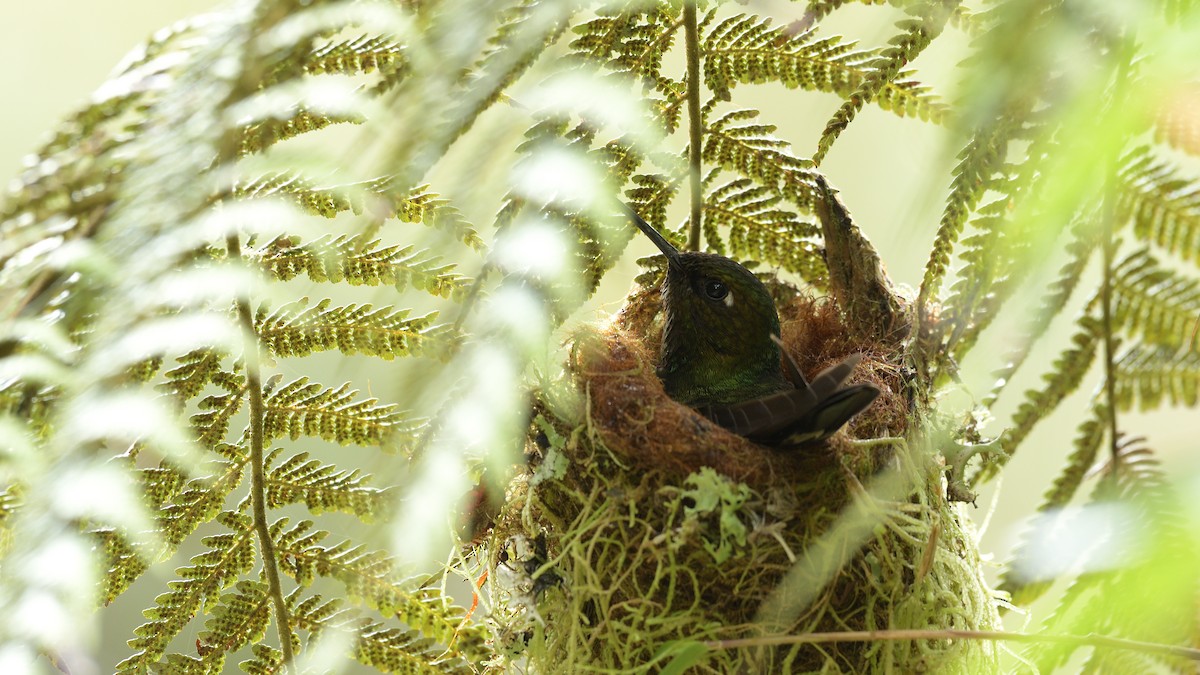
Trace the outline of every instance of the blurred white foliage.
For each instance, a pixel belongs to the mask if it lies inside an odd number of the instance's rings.
[[[1094,503],[1081,506],[1073,506],[1047,511],[1028,520],[1019,530],[1026,532],[1027,554],[1014,569],[1014,576],[1023,582],[1033,582],[1117,569],[1137,562],[1137,551],[1147,549],[1147,542],[1141,537],[1137,514],[1127,505],[1116,503]]]

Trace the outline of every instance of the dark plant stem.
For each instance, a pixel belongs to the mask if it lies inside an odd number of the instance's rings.
[[[291,627],[277,562],[277,555],[269,527],[266,500],[263,421],[264,408],[259,350],[249,298],[244,296],[237,301],[237,313],[240,325],[245,336],[244,361],[247,383],[249,413],[252,516],[260,547],[263,566],[275,612],[285,672],[294,661]],[[239,259],[242,254],[238,235],[232,234],[225,240],[230,259]]]
[[[1117,368],[1115,325],[1113,314],[1112,278],[1117,244],[1114,237],[1114,227],[1117,216],[1116,210],[1118,161],[1116,157],[1110,157],[1107,164],[1101,218],[1102,279],[1101,284],[1102,325],[1104,352],[1104,394],[1106,403],[1104,412],[1108,428],[1109,444],[1112,461],[1109,475],[1115,482],[1120,463],[1119,459],[1120,445],[1116,390]],[[1120,38],[1119,62],[1116,68],[1113,91],[1109,103],[1109,115],[1115,115],[1114,108],[1125,103],[1125,84],[1130,80],[1130,71],[1136,52],[1136,44],[1130,34],[1124,34]]]
[[[700,106],[699,57],[699,32],[695,0],[690,0],[684,5],[683,14],[685,34],[687,69],[687,94],[689,125],[689,144],[688,148],[691,195],[690,206],[691,210],[687,249],[693,251],[700,251],[701,223],[703,204],[701,176],[701,142],[702,130]]]
[[[1110,450],[1112,457],[1111,476],[1115,478],[1119,461],[1119,428],[1117,412],[1116,389],[1117,368],[1116,363],[1116,340],[1114,334],[1112,279],[1115,250],[1115,243],[1113,235],[1113,222],[1115,218],[1115,184],[1111,171],[1106,183],[1101,231],[1102,267],[1101,298],[1102,312],[1101,320],[1104,350],[1104,367],[1105,415],[1108,428]]]
[[[1026,643],[1053,643],[1127,650],[1200,661],[1200,650],[1178,646],[1130,640],[1098,635],[1081,635],[1032,634],[1001,631],[901,629],[895,630],[831,632],[711,641],[702,643],[711,650],[802,644],[821,644],[845,642],[865,642],[957,639],[1019,642]]]

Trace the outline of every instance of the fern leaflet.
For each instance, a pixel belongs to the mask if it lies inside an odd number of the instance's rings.
[[[264,345],[279,357],[306,356],[316,352],[336,349],[344,354],[363,354],[380,357],[386,360],[425,353],[441,360],[448,358],[458,340],[449,326],[433,324],[437,314],[431,313],[421,317],[409,318],[407,310],[375,309],[370,305],[352,305],[330,308],[331,300],[325,299],[310,307],[306,297],[267,314],[261,309],[256,320],[256,330]]]
[[[302,377],[269,393],[265,398],[264,433],[266,439],[288,437],[294,440],[302,436],[310,436],[341,444],[378,445],[391,449],[411,447],[424,421],[408,419],[392,405],[382,405],[374,398],[356,401],[357,391],[351,390],[348,383],[336,388],[329,388],[308,381],[308,377]]]

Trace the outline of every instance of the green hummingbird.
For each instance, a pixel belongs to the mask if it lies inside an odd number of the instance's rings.
[[[809,383],[789,356],[786,361],[790,377],[785,376],[780,338],[780,321],[773,299],[762,281],[740,264],[724,256],[699,252],[680,252],[632,209],[628,210],[634,222],[667,258],[667,270],[662,292],[665,317],[657,374],[670,398],[691,407],[720,426],[760,444],[783,447],[794,447],[827,439],[853,417],[867,408],[880,392],[870,383],[843,385],[862,356],[857,353],[821,372]]]

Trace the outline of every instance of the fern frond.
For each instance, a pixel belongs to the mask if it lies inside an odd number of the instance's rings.
[[[246,459],[238,454],[235,446],[219,445],[217,451],[230,458],[212,461],[209,475],[189,479],[175,467],[165,463],[157,467],[147,467],[140,470],[145,507],[156,516],[157,533],[162,547],[156,552],[135,551],[121,533],[107,528],[93,530],[91,534],[100,540],[105,570],[101,601],[106,605],[112,602],[144,573],[150,563],[167,559],[175,553],[179,545],[200,526],[213,520],[220,512],[227,498],[241,482]]]
[[[239,668],[247,675],[277,675],[282,671],[283,655],[280,650],[265,644],[259,643],[251,647],[252,658],[238,664]]]
[[[550,216],[554,225],[562,228],[567,239],[572,241],[573,278],[541,279],[530,278],[546,296],[553,321],[561,321],[585,299],[595,292],[603,275],[615,265],[634,232],[623,220],[594,219],[563,204],[551,203],[540,206],[543,216]],[[550,148],[567,148],[574,153],[586,153],[586,161],[604,172],[613,184],[624,184],[643,160],[641,156],[624,146],[620,140],[593,149],[597,129],[586,121],[572,126],[568,119],[552,117],[541,120],[525,133],[526,140],[517,148],[521,153],[531,153]],[[496,217],[497,240],[502,240],[523,211],[536,207],[521,196],[511,193]]]
[[[1193,112],[1200,103],[1200,82],[1193,82],[1176,88],[1175,93],[1164,102],[1155,120],[1154,131],[1155,140],[1168,145],[1180,151],[1196,156],[1200,156],[1200,121]]]
[[[192,619],[201,608],[209,609],[216,601],[219,593],[251,570],[255,559],[253,526],[248,516],[226,511],[218,520],[232,532],[207,537],[202,541],[208,550],[192,558],[189,565],[175,570],[181,579],[170,582],[170,591],[155,598],[156,607],[143,612],[149,621],[135,629],[135,638],[128,643],[136,652],[117,666],[118,672],[144,672],[163,655],[170,642]]]
[[[455,208],[448,201],[429,191],[428,186],[419,186],[411,190],[394,204],[399,218],[405,222],[421,222],[427,226],[450,235],[476,251],[484,251],[486,246],[470,222]]]
[[[843,95],[853,90],[869,69],[874,56],[869,50],[857,50],[854,42],[842,42],[838,36],[817,39],[813,28],[794,35],[785,27],[771,27],[772,19],[739,13],[719,23],[706,35],[702,44],[705,55],[704,70],[705,84],[720,100],[731,101],[730,87],[736,83],[759,83],[776,80],[790,88],[829,92]]]
[[[702,157],[705,162],[753,179],[761,185],[775,189],[797,207],[804,209],[810,208],[813,203],[815,184],[811,176],[811,162],[795,157],[788,151],[789,143],[772,136],[776,126],[764,124],[746,124],[732,126],[736,123],[754,119],[759,115],[757,110],[740,110],[725,114],[705,129],[705,140]]]
[[[1038,137],[1031,143],[1022,159],[1016,165],[1004,167],[988,188],[1001,196],[979,208],[969,227],[976,232],[963,241],[959,257],[965,264],[959,266],[949,297],[943,304],[942,315],[937,325],[929,327],[926,343],[950,330],[943,342],[943,350],[958,360],[973,348],[982,332],[1001,314],[1001,310],[1026,278],[1024,270],[1040,265],[1056,247],[1051,245],[1063,229],[1069,229],[1072,239],[1068,240],[1067,249],[1075,256],[1081,240],[1094,242],[1098,228],[1094,217],[1098,209],[1085,207],[1076,213],[1069,228],[1047,228],[1031,233],[1028,218],[1013,218],[1019,204],[1035,200],[1040,185],[1037,181],[1038,172],[1048,159],[1051,143],[1049,137]],[[1069,277],[1062,277],[1054,288],[1067,290],[1066,297],[1055,294],[1046,297],[1030,328],[1030,340],[1036,340],[1044,329],[1036,323],[1046,318],[1045,311],[1057,312],[1066,301],[1075,282]],[[1040,245],[1030,245],[1034,240],[1040,240]],[[1009,367],[1020,365],[1010,361]]]
[[[341,444],[378,445],[386,449],[411,447],[423,425],[423,420],[410,420],[393,405],[381,404],[375,399],[356,400],[358,392],[351,389],[348,383],[336,388],[328,388],[302,377],[282,386],[264,397],[264,440],[287,437],[294,440],[302,436],[310,436]]]
[[[1195,600],[1198,591],[1193,570],[1196,553],[1188,521],[1180,515],[1180,505],[1154,453],[1141,438],[1123,436],[1116,442],[1114,455],[1095,472],[1099,477],[1091,494],[1093,505],[1105,507],[1093,511],[1100,522],[1092,525],[1110,545],[1124,546],[1128,558],[1115,565],[1106,557],[1079,558],[1090,570],[1076,577],[1044,624],[1047,632],[1078,634],[1098,634],[1166,644],[1189,644],[1196,636]],[[1044,645],[1030,646],[1028,654],[1045,673],[1066,662],[1080,645]],[[1172,673],[1191,669],[1191,662],[1158,653],[1153,659]],[[1151,596],[1159,602],[1145,602]],[[1109,548],[1107,553],[1121,553]]]
[[[470,129],[482,113],[504,97],[505,90],[533,65],[537,58],[567,30],[572,10],[533,0],[519,0],[500,12],[498,27],[488,39],[482,55],[464,70],[460,80],[461,92],[455,100],[458,108],[448,111],[447,118],[455,121],[452,130],[446,134],[444,149],[454,140]],[[458,28],[456,23],[446,28],[453,31]]]
[[[271,601],[267,584],[260,581],[243,580],[236,582],[233,592],[222,594],[205,625],[205,630],[200,632],[196,640],[196,649],[200,658],[190,659],[201,672],[220,672],[228,655],[247,645],[261,641],[264,637],[271,617]]]
[[[1151,448],[1145,445],[1146,438],[1139,437],[1123,437],[1118,444],[1116,453],[1103,468],[1103,472],[1114,474],[1117,478],[1120,496],[1127,499],[1151,498],[1156,499],[1161,497],[1164,490],[1171,488],[1159,460]]]
[[[1120,356],[1117,366],[1120,375],[1116,382],[1116,401],[1120,410],[1128,410],[1137,405],[1138,409],[1144,411],[1161,407],[1165,398],[1170,405],[1195,407],[1200,399],[1200,352],[1192,351],[1183,352],[1151,345],[1134,345]]]
[[[243,404],[246,384],[244,376],[239,373],[231,373],[219,370],[213,379],[213,383],[224,389],[226,393],[210,395],[200,400],[197,406],[201,411],[191,416],[190,420],[193,431],[198,441],[207,447],[214,447],[225,441],[232,420]]]
[[[278,196],[291,198],[303,211],[329,218],[348,211],[358,215],[368,211],[377,217],[380,212],[405,222],[421,222],[433,228],[446,232],[476,250],[481,250],[484,246],[474,229],[459,212],[424,186],[417,187],[404,194],[397,194],[393,179],[387,176],[360,182],[322,187],[312,180],[293,172],[275,172],[237,183],[233,191],[236,197],[247,199]]]
[[[1176,23],[1188,16],[1189,12],[1195,12],[1196,4],[1195,0],[1164,0],[1162,3],[1158,3],[1165,19],[1169,22]]]
[[[165,373],[166,381],[158,385],[156,389],[173,398],[180,406],[194,398],[211,382],[219,377],[223,356],[214,350],[206,349],[198,349],[175,359],[180,365]],[[239,377],[226,371],[225,376]]]
[[[399,672],[417,675],[473,675],[478,672],[468,659],[458,654],[461,647],[455,643],[455,649],[448,650],[440,643],[421,635],[418,631],[405,628],[389,628],[380,622],[364,617],[355,623],[354,630],[358,638],[354,653],[355,659],[365,665],[373,667],[383,672]]]
[[[291,115],[284,118],[274,118],[247,125],[244,130],[239,153],[244,156],[258,154],[276,144],[310,132],[315,131],[337,124],[362,124],[366,118],[356,114],[345,114],[339,115],[315,113],[300,108]]]
[[[977,132],[958,155],[959,162],[954,169],[951,190],[946,203],[924,272],[918,296],[919,307],[924,308],[929,301],[937,297],[942,280],[948,268],[951,255],[969,215],[1003,169],[1008,149],[1008,131],[1000,124]]]
[[[1025,398],[1014,415],[1012,423],[999,438],[998,444],[1003,456],[1000,462],[983,466],[973,480],[982,480],[994,474],[1003,462],[1008,460],[1035,425],[1055,410],[1062,401],[1077,388],[1093,363],[1100,338],[1101,329],[1097,320],[1087,315],[1078,320],[1079,330],[1071,339],[1071,346],[1064,350],[1054,362],[1050,373],[1043,375],[1045,386],[1039,390],[1027,390]]]
[[[192,39],[202,21],[186,20],[157,32],[141,49],[140,55],[123,63],[118,74],[125,86],[108,88],[96,93],[93,100],[61,121],[51,137],[34,155],[43,160],[53,159],[56,166],[50,172],[45,164],[22,173],[15,199],[0,200],[0,222],[7,220],[20,211],[38,213],[38,222],[44,225],[44,218],[50,214],[36,207],[35,203],[49,204],[53,195],[67,196],[57,190],[83,186],[77,182],[97,173],[95,163],[105,157],[107,152],[123,144],[125,139],[106,132],[103,128],[125,123],[136,127],[138,123],[126,116],[154,98],[160,89],[144,85],[150,79],[161,78],[183,63],[200,42]],[[6,239],[11,235],[6,226],[0,231]],[[78,160],[86,160],[86,166],[76,166]],[[169,52],[172,58],[159,59]]]
[[[1176,168],[1158,159],[1151,148],[1144,146],[1135,149],[1123,158],[1118,183],[1119,195],[1118,208],[1123,217],[1132,218],[1135,232],[1140,240],[1153,242],[1167,251],[1189,261],[1200,262],[1200,247],[1196,243],[1200,238],[1200,179],[1182,176]]]
[[[926,0],[810,0],[807,6],[804,19],[806,26],[819,21],[840,7],[851,4],[880,5],[886,3],[901,9],[905,9],[922,4]],[[981,29],[980,23],[977,16],[973,11],[962,6],[958,5],[951,10],[948,24],[970,35],[978,33]]]
[[[1110,622],[1101,620],[1102,625],[1085,621],[1087,617],[1103,616],[1101,595],[1106,581],[1112,581],[1107,575],[1083,574],[1072,579],[1059,601],[1044,623],[1058,630],[1071,631],[1078,630],[1084,626],[1103,631],[1103,635],[1112,635],[1113,631]],[[1077,647],[1069,645],[1058,645],[1048,644],[1030,646],[1026,656],[1035,662],[1040,672],[1053,672],[1065,664]]]
[[[335,630],[353,633],[356,637],[353,656],[358,662],[381,671],[436,675],[443,673],[470,675],[476,672],[468,660],[458,653],[456,642],[450,649],[412,629],[389,628],[380,622],[364,616],[355,608],[343,609],[338,599],[326,601],[319,596],[310,596],[290,610],[296,626],[316,636],[328,630]]]
[[[307,76],[334,75],[359,76],[378,72],[381,76],[373,88],[374,93],[379,94],[398,83],[409,70],[406,47],[389,36],[363,34],[352,37],[345,36],[358,28],[347,24],[337,28],[318,21],[299,28],[293,37],[295,48],[272,64],[261,85],[264,89],[284,81]]]
[[[743,259],[756,260],[799,274],[808,282],[819,284],[826,275],[824,262],[815,239],[819,234],[817,227],[812,223],[801,220],[793,211],[777,208],[783,197],[776,190],[756,185],[749,179],[741,178],[722,185],[711,192],[704,205],[705,225],[712,228],[727,227],[731,253]],[[720,253],[719,241],[709,237],[709,245]]]
[[[615,72],[625,72],[638,77],[661,93],[670,93],[661,76],[663,56],[670,50],[682,21],[660,6],[640,8],[632,11],[598,17],[574,27],[572,31],[579,36],[570,45],[573,54]]]
[[[833,93],[843,98],[849,97],[868,81],[876,77],[880,55],[872,51],[856,49],[855,42],[845,42],[836,36],[817,39],[814,27],[794,35],[789,27],[770,27],[771,19],[740,14],[717,25],[705,39],[705,83],[719,99],[731,100],[730,88],[733,83],[759,83],[776,80],[786,87]],[[874,100],[882,108],[903,117],[915,117],[937,123],[943,122],[949,107],[927,88],[912,80],[910,71],[898,72],[878,87]]]
[[[427,355],[443,360],[449,357],[458,341],[457,335],[450,326],[433,324],[438,314],[434,312],[410,319],[408,310],[375,309],[370,305],[352,305],[330,308],[331,300],[325,298],[309,308],[307,297],[297,301],[283,306],[268,315],[261,309],[256,320],[256,330],[264,345],[278,357],[305,356],[320,351],[337,350],[344,354],[364,354],[392,360],[398,356]]]
[[[668,207],[674,200],[678,193],[680,182],[661,175],[645,174],[639,174],[632,177],[631,181],[635,186],[627,190],[626,194],[632,207],[648,222],[661,231],[666,229],[666,211]]]
[[[380,240],[367,240],[364,236],[325,236],[300,246],[287,239],[278,239],[260,250],[253,257],[254,261],[281,280],[289,280],[302,273],[315,282],[346,282],[352,285],[390,285],[401,291],[410,287],[442,297],[456,297],[464,293],[468,280],[454,272],[455,265],[441,263],[438,257],[428,257],[425,251],[417,251],[411,246],[392,246],[379,248]]]
[[[1090,469],[1096,462],[1100,447],[1107,434],[1106,426],[1109,412],[1105,404],[1095,403],[1087,420],[1079,426],[1073,443],[1074,449],[1068,459],[1067,464],[1056,478],[1052,486],[1043,496],[1043,502],[1038,511],[1043,512],[1064,506],[1074,497]]]
[[[1196,351],[1196,328],[1200,320],[1200,282],[1164,268],[1158,262],[1145,248],[1133,253],[1117,264],[1113,274],[1113,288],[1115,296],[1115,316],[1122,329],[1137,333],[1144,343],[1174,350],[1182,348]]]
[[[889,40],[889,44],[872,63],[870,70],[827,123],[818,141],[816,151],[812,157],[813,164],[819,164],[842,132],[856,116],[864,104],[878,99],[880,106],[903,116],[907,106],[920,103],[919,94],[928,89],[910,80],[888,90],[887,85],[893,83],[901,74],[901,69],[915,58],[942,32],[954,7],[961,4],[960,0],[942,0],[937,2],[923,3],[911,12],[920,18],[901,21],[897,25],[903,32]],[[915,113],[923,109],[928,116],[930,106],[916,106]],[[909,94],[907,98],[901,97],[899,93]]]
[[[406,66],[405,46],[388,37],[363,35],[354,38],[337,41],[331,41],[312,50],[303,60],[303,69],[308,75],[335,74],[353,75],[370,73],[379,70],[394,72]]]
[[[396,617],[410,628],[443,645],[454,645],[457,652],[478,656],[486,653],[484,628],[476,624],[462,626],[465,610],[450,604],[447,598],[435,589],[417,588],[397,575],[391,558],[386,554],[344,541],[329,547],[320,545],[329,533],[313,529],[310,521],[302,521],[289,528],[285,518],[271,527],[280,553],[284,558],[280,569],[306,587],[318,576],[332,578],[343,584],[347,596],[351,601],[364,603],[386,617]]]
[[[303,502],[311,513],[318,514],[329,511],[351,513],[366,522],[372,522],[381,514],[387,513],[391,504],[387,491],[371,487],[368,482],[370,477],[357,469],[346,471],[310,458],[308,453],[302,452],[291,456],[277,466],[270,468],[266,476],[266,502],[268,507],[274,509],[293,503]],[[271,466],[279,459],[282,449],[275,449],[266,458],[267,465]]]
[[[1088,218],[1081,218],[1072,226],[1072,238],[1066,246],[1070,258],[1060,269],[1058,277],[1048,286],[1047,293],[1042,297],[1039,308],[1030,318],[1022,333],[1016,349],[1006,354],[1005,365],[993,373],[996,383],[983,401],[983,406],[992,407],[1015,373],[1023,366],[1037,341],[1044,336],[1054,317],[1059,315],[1073,295],[1094,252],[1098,248],[1097,231]]]
[[[93,530],[90,534],[99,540],[98,551],[98,558],[105,571],[100,594],[101,605],[108,606],[148,569],[148,563],[141,554],[132,547],[123,534],[110,528]]]
[[[20,488],[14,485],[7,485],[0,489],[0,553],[7,551],[7,535],[11,517],[20,507],[21,502],[20,493]]]
[[[964,340],[963,336],[975,336],[992,317],[980,310],[986,299],[994,293],[994,287],[1006,279],[1011,258],[1008,210],[1013,202],[1007,197],[1001,197],[981,207],[978,216],[970,223],[976,233],[962,241],[960,257],[964,264],[958,269],[956,281],[949,289],[949,296],[944,302],[939,324],[952,327],[950,336],[945,339],[946,350],[956,355],[970,348],[973,339]]]
[[[160,535],[167,546],[178,546],[203,523],[210,522],[219,512],[226,499],[241,482],[245,468],[246,458],[235,445],[219,444],[216,449],[218,453],[226,455],[225,459],[212,461],[209,475],[188,480],[168,501],[147,503],[147,507],[155,508],[160,524]]]
[[[390,187],[390,179],[382,178],[353,184],[325,187],[318,187],[315,182],[292,172],[275,172],[239,182],[234,186],[234,196],[247,199],[281,196],[291,197],[305,211],[331,219],[340,213],[349,211],[358,215],[368,208],[368,197],[384,201],[383,195]]]

